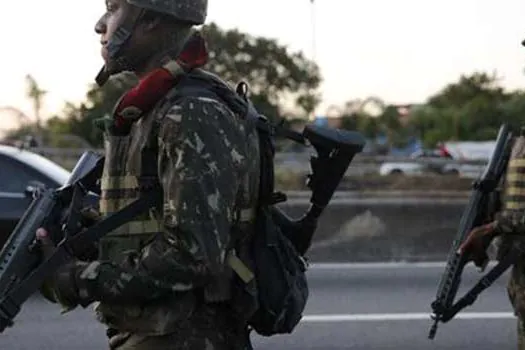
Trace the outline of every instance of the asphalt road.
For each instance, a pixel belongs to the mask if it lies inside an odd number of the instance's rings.
[[[254,349],[314,349],[318,350],[345,349],[373,349],[377,350],[396,349],[414,350],[433,349],[480,349],[516,349],[515,321],[508,303],[504,287],[507,280],[505,276],[483,293],[475,304],[462,312],[457,318],[439,327],[436,338],[432,341],[426,337],[431,323],[429,316],[429,305],[435,295],[438,279],[444,268],[433,264],[409,265],[322,265],[312,266],[309,273],[311,296],[305,318],[292,335],[269,338],[253,337]],[[0,350],[71,350],[106,349],[103,328],[93,320],[90,310],[77,310],[62,317],[54,305],[45,303],[41,298],[33,298],[27,302],[16,320],[16,327],[6,330],[0,337]],[[465,272],[464,286],[472,285],[480,275],[476,270],[470,269]]]

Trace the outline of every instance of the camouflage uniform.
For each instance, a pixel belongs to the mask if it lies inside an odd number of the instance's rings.
[[[149,112],[133,124],[129,134],[121,135],[109,132],[105,134],[105,163],[101,186],[100,212],[105,215],[118,210],[138,197],[138,179],[146,150],[155,153],[158,159],[155,165],[163,191],[163,203],[157,208],[112,232],[100,241],[100,259],[90,262],[77,261],[60,270],[55,283],[58,298],[63,305],[74,307],[79,304],[85,307],[97,301],[95,308],[99,320],[107,325],[111,348],[124,350],[133,349],[244,349],[247,345],[246,322],[250,315],[239,301],[238,277],[250,283],[249,269],[253,270],[246,244],[231,247],[232,239],[249,240],[252,234],[259,178],[259,159],[258,138],[253,123],[229,109],[223,101],[207,97],[179,97],[176,84]],[[178,63],[174,61],[166,65],[174,75],[177,71]],[[252,283],[243,284],[244,288],[254,288]]]
[[[521,235],[525,235],[525,138],[522,133],[514,142],[509,162],[505,179],[505,187],[502,210],[496,215],[495,232],[501,235],[498,239],[499,250],[498,254],[502,256],[511,244],[521,244],[522,239]],[[512,268],[511,275],[507,288],[509,299],[513,307],[515,314],[518,318],[517,326],[518,334],[518,349],[525,350],[525,258],[518,261]]]
[[[146,108],[137,109],[135,104],[127,105],[123,102],[131,95],[142,101],[149,96],[134,88],[121,99],[115,110],[114,117],[126,117],[134,121],[124,134],[109,126],[105,133],[105,162],[101,186],[100,212],[103,216],[117,211],[137,198],[142,165],[148,163],[147,171],[155,170],[163,192],[163,203],[104,237],[100,242],[98,261],[76,261],[63,267],[53,278],[56,299],[67,308],[95,304],[97,319],[108,326],[109,343],[112,349],[128,350],[175,349],[244,349],[249,343],[245,324],[256,306],[255,288],[248,248],[252,233],[259,181],[259,148],[255,126],[239,111],[234,112],[222,100],[200,96],[178,96],[176,78]],[[132,4],[145,9],[156,10],[193,24],[201,24],[206,16],[207,0],[127,0]],[[185,71],[179,62],[187,62],[188,57],[195,57],[197,68],[205,63],[184,49],[178,60],[169,62],[145,77],[138,86],[148,86],[147,93],[158,95],[159,89],[149,84],[153,73],[167,74],[171,78],[179,77]]]
[[[97,301],[96,310],[99,320],[109,326],[111,343],[124,338],[124,344],[118,349],[242,349],[245,345],[245,321],[242,315],[236,313],[230,301],[232,297],[232,271],[229,267],[236,257],[227,254],[227,247],[230,242],[232,227],[237,222],[237,230],[249,238],[253,218],[250,214],[256,201],[259,174],[257,137],[254,129],[221,102],[207,98],[187,97],[173,102],[174,88],[152,112],[135,123],[129,136],[105,135],[106,162],[101,186],[102,190],[100,209],[103,215],[117,210],[137,197],[137,176],[140,172],[142,149],[151,146],[151,135],[157,134],[152,129],[158,121],[158,173],[164,192],[163,209],[151,211],[149,218],[142,217],[114,231],[101,241],[99,260],[92,262],[78,262],[61,272],[63,283],[57,283],[58,294],[65,300],[72,299],[84,307]],[[75,291],[71,292],[71,275]]]

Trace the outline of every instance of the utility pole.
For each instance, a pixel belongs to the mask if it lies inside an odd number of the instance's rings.
[[[310,0],[311,6],[311,32],[311,42],[312,48],[311,46],[312,54],[312,62],[313,60],[316,64],[316,17],[315,4],[315,0]]]
[[[311,28],[311,59],[313,63],[317,64],[316,41],[316,17],[315,0],[310,0],[311,24],[310,22]],[[309,118],[311,121],[315,120],[315,111],[312,111],[311,116],[310,114]]]

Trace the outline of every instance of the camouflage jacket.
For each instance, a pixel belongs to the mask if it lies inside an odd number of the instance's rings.
[[[505,183],[502,204],[502,210],[496,214],[495,221],[495,231],[500,234],[506,235],[525,234],[525,137],[521,135],[514,140],[514,142],[505,175]]]
[[[92,262],[77,262],[69,268],[68,274],[74,278],[79,304],[85,306],[98,301],[96,308],[100,321],[114,328],[145,334],[162,334],[172,331],[180,321],[188,317],[201,296],[210,301],[228,300],[230,293],[232,271],[227,264],[227,249],[235,221],[241,221],[237,229],[243,234],[249,235],[252,212],[256,202],[259,174],[258,142],[255,127],[231,111],[222,101],[200,97],[185,97],[174,101],[175,88],[162,99],[148,115],[136,122],[128,136],[105,135],[106,162],[102,184],[101,210],[108,213],[125,205],[136,193],[136,177],[140,172],[142,148],[151,146],[151,135],[157,135],[158,155],[157,170],[163,190],[163,208],[152,212],[149,221],[157,224],[133,233],[125,230],[117,230],[102,240],[100,260]],[[156,125],[158,130],[152,134],[152,128]]]

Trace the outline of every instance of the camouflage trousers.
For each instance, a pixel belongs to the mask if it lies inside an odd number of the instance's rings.
[[[517,324],[517,328],[518,350],[525,350],[525,266],[524,261],[520,261],[512,267],[510,279],[507,288],[508,296],[514,311],[514,312],[518,319]]]
[[[517,349],[520,350],[525,350],[525,325],[524,321],[525,321],[520,318],[518,318],[517,327],[517,341],[518,345]]]
[[[113,350],[247,350],[251,349],[251,345],[245,345],[238,341],[218,332],[202,332],[197,331],[186,334],[174,333],[162,336],[146,336],[135,334],[117,334],[110,338],[110,349]]]
[[[109,340],[109,349],[114,350],[248,350],[252,349],[249,336],[242,325],[237,324],[231,315],[231,311],[227,308],[217,307],[219,308],[202,307],[191,319],[174,332],[165,335],[157,336],[145,335],[133,333],[122,332],[112,329],[108,329],[107,333]]]

